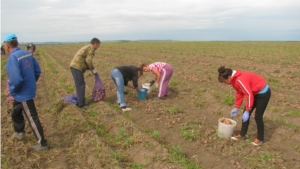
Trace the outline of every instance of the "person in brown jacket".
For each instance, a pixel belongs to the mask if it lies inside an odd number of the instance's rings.
[[[75,84],[76,88],[77,98],[77,106],[84,109],[88,109],[90,107],[85,104],[85,87],[84,74],[86,70],[91,70],[93,74],[96,74],[97,72],[93,65],[93,61],[92,61],[96,50],[99,48],[101,43],[99,39],[95,38],[93,38],[90,43],[90,44],[83,47],[76,53],[72,61],[71,62],[70,67]]]

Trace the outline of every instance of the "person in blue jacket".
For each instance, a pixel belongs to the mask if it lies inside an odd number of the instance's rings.
[[[40,122],[33,99],[36,95],[36,83],[40,76],[41,72],[39,65],[37,61],[29,51],[23,50],[18,47],[18,43],[17,36],[11,33],[6,35],[4,39],[4,44],[6,49],[10,54],[6,66],[7,73],[9,80],[9,89],[11,94],[15,100],[13,103],[12,114],[11,113],[13,123],[14,131],[13,137],[20,139],[24,139],[25,135],[25,131],[24,130],[25,126],[24,117],[21,111],[24,111],[24,113],[27,118],[35,136],[39,144],[29,147],[35,151],[48,150],[47,140],[44,137],[43,127]]]

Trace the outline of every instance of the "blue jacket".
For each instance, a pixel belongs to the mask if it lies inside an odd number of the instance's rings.
[[[9,88],[12,96],[13,96],[16,101],[20,102],[24,102],[34,98],[36,95],[36,82],[40,76],[41,72],[39,65],[35,58],[32,55],[32,54],[25,50],[23,50],[18,47],[16,47],[11,52],[6,65],[6,68],[9,80]]]

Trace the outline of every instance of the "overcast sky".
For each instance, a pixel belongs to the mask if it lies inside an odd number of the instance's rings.
[[[43,42],[58,41],[62,42],[75,41],[90,41],[94,36],[103,41],[108,40],[176,40],[199,41],[212,41],[216,40],[225,41],[247,40],[286,41],[300,41],[300,0],[283,0],[281,1],[269,0],[172,0],[1,0],[1,39],[3,43],[3,36],[8,33],[16,33],[20,42]]]

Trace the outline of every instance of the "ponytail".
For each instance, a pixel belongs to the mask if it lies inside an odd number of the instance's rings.
[[[229,76],[231,76],[233,71],[231,71],[233,70],[229,68],[225,68],[225,66],[222,66],[218,68],[218,70],[219,74],[218,79],[220,83],[224,83],[223,82],[224,79],[228,79]]]

